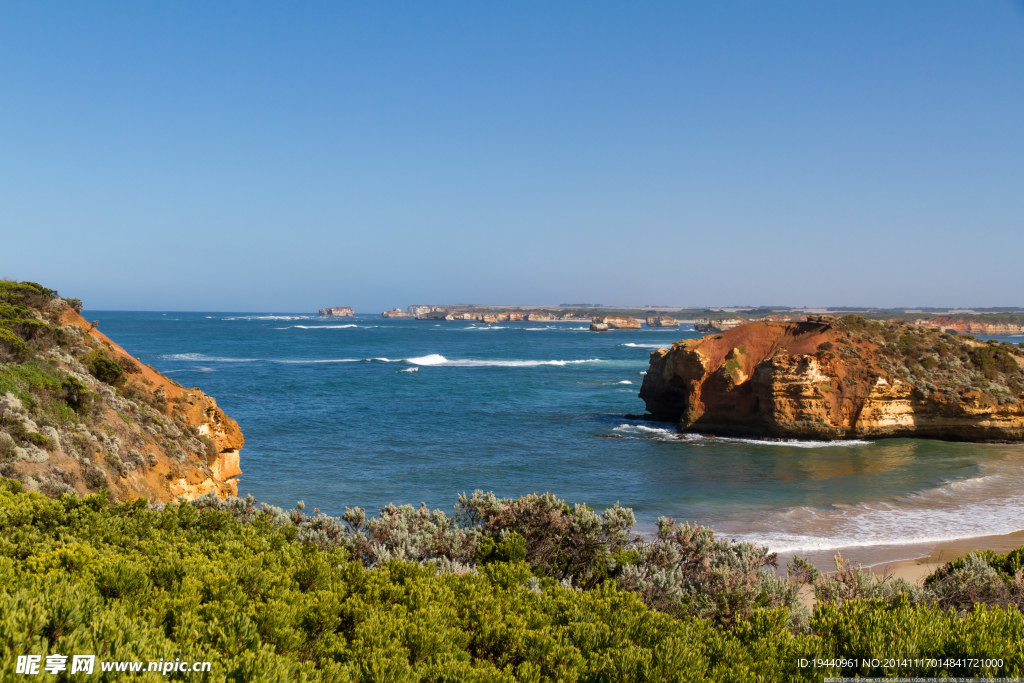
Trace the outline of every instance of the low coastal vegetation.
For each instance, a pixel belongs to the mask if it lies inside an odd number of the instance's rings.
[[[409,506],[384,508],[376,518],[352,508],[340,519],[297,508],[288,512],[247,499],[212,497],[154,507],[142,500],[112,505],[105,494],[54,498],[25,492],[19,482],[0,479],[0,679],[13,678],[16,655],[91,652],[103,659],[212,661],[212,680],[253,681],[443,680],[686,681],[820,681],[823,675],[992,676],[1024,674],[1024,616],[1021,612],[1021,553],[976,556],[945,566],[923,589],[872,576],[856,567],[825,578],[799,560],[792,568],[795,584],[773,578],[774,557],[761,548],[718,540],[709,530],[662,520],[656,538],[645,541],[632,535],[632,511],[617,505],[601,514],[547,495],[508,500],[481,493],[460,497],[454,516]],[[812,585],[819,597],[812,614],[793,600],[800,583]],[[157,674],[142,674],[138,680],[159,680]]]
[[[0,281],[0,475],[22,481],[28,489],[52,495],[95,492],[107,487],[116,497],[131,498],[141,495],[167,500],[216,489],[223,493],[235,493],[235,483],[223,480],[238,472],[223,461],[222,450],[236,453],[243,439],[235,424],[198,390],[188,390],[138,363],[80,316],[81,301],[60,297],[56,291],[31,282]]]
[[[857,349],[866,343],[876,345],[879,365],[891,377],[899,378],[914,388],[918,398],[925,399],[941,393],[946,400],[957,401],[963,395],[975,392],[984,401],[1005,404],[1018,400],[1024,392],[1024,349],[1015,344],[995,341],[979,342],[935,329],[872,321],[854,314],[837,319],[836,327],[840,332],[836,339],[839,352],[845,351],[847,362],[854,365],[862,362]],[[818,346],[818,355],[824,357],[835,350],[829,341]]]

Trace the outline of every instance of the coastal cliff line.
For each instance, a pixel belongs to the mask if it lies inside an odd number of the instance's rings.
[[[169,501],[212,493],[222,497],[236,494],[244,437],[236,422],[226,415],[212,398],[196,388],[185,388],[134,358],[80,315],[81,303],[34,283],[0,281],[0,475],[22,481],[26,488],[55,496],[65,493],[87,494],[106,488],[115,500],[147,499]]]
[[[640,393],[653,419],[675,422],[679,430],[724,435],[817,439],[872,438],[904,436],[964,441],[1024,441],[1024,349],[1007,342],[980,342],[937,330],[893,322],[874,322],[853,315],[840,318],[816,317],[803,322],[753,322],[698,340],[685,340],[652,352]]]

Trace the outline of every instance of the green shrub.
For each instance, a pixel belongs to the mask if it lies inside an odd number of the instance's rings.
[[[86,355],[83,361],[90,373],[100,381],[112,385],[116,385],[121,384],[124,380],[125,371],[123,367],[103,349],[95,349]]]
[[[22,360],[26,358],[30,355],[30,348],[28,344],[11,330],[5,327],[0,327],[0,361],[7,360]]]
[[[792,634],[789,610],[757,608],[725,630],[698,616],[675,617],[653,610],[611,580],[589,590],[571,590],[552,579],[537,579],[529,564],[495,559],[474,572],[458,574],[395,559],[368,569],[343,547],[324,548],[288,534],[298,524],[289,516],[245,498],[222,502],[224,510],[185,503],[150,510],[144,502],[110,505],[106,496],[50,498],[24,493],[19,483],[0,479],[0,678],[13,680],[16,655],[55,652],[95,652],[101,659],[128,660],[184,659],[214,662],[211,680],[258,680],[353,681],[357,680],[820,681],[824,675],[931,676],[1020,676],[1024,671],[1024,622],[1018,609],[975,609],[965,615],[904,601],[853,600],[819,606],[810,620],[811,634]],[[802,666],[798,662],[839,656],[904,658],[908,661],[883,669],[859,663],[845,668]],[[984,669],[963,665],[966,657],[1003,659],[1003,666]],[[955,658],[961,664],[935,668],[913,663],[928,658]],[[522,544],[514,539],[505,549],[514,554]],[[699,533],[700,543],[719,543]]]

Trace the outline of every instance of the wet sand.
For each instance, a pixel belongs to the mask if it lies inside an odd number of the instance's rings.
[[[1010,534],[976,537],[943,542],[937,545],[926,555],[917,559],[897,562],[882,563],[869,567],[878,574],[887,574],[897,578],[902,578],[913,583],[922,583],[926,577],[944,564],[953,560],[967,555],[972,552],[988,550],[1004,553],[1024,545],[1024,530]]]
[[[1004,553],[1024,545],[1024,530],[1009,534],[975,537],[942,542],[936,545],[925,555],[916,559],[885,562],[865,567],[878,574],[899,578],[921,585],[928,576],[946,563],[974,552],[989,550]],[[802,586],[798,600],[808,608],[813,608],[815,601],[813,590],[810,586]],[[856,564],[856,550],[847,555]]]

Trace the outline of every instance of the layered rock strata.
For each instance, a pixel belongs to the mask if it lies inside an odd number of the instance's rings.
[[[397,319],[410,318],[408,319],[415,318],[415,315],[411,313],[403,311],[399,308],[396,308],[382,312],[382,317],[387,318]]]
[[[1015,345],[964,340],[950,334],[893,323],[870,322],[853,315],[838,320],[820,319],[798,323],[753,322],[698,340],[685,340],[652,352],[640,394],[653,418],[675,422],[680,430],[715,434],[813,439],[873,438],[902,436],[963,440],[1023,440],[1024,432],[1024,352]]]
[[[350,306],[337,306],[335,307],[320,308],[318,312],[320,316],[331,317],[354,317],[354,309]]]
[[[977,335],[1010,336],[1024,335],[1024,323],[1007,321],[993,321],[985,320],[983,315],[978,318],[954,317],[943,316],[939,317],[915,319],[910,323],[914,325],[929,328],[938,328],[946,332],[953,332],[964,335]]]
[[[597,316],[592,319],[591,330],[598,331],[621,329],[641,329],[641,322],[632,316]],[[607,326],[603,328],[600,326]]]
[[[711,319],[703,318],[694,321],[694,327],[696,331],[706,333],[719,333],[743,324],[747,321],[738,318],[728,319]]]

